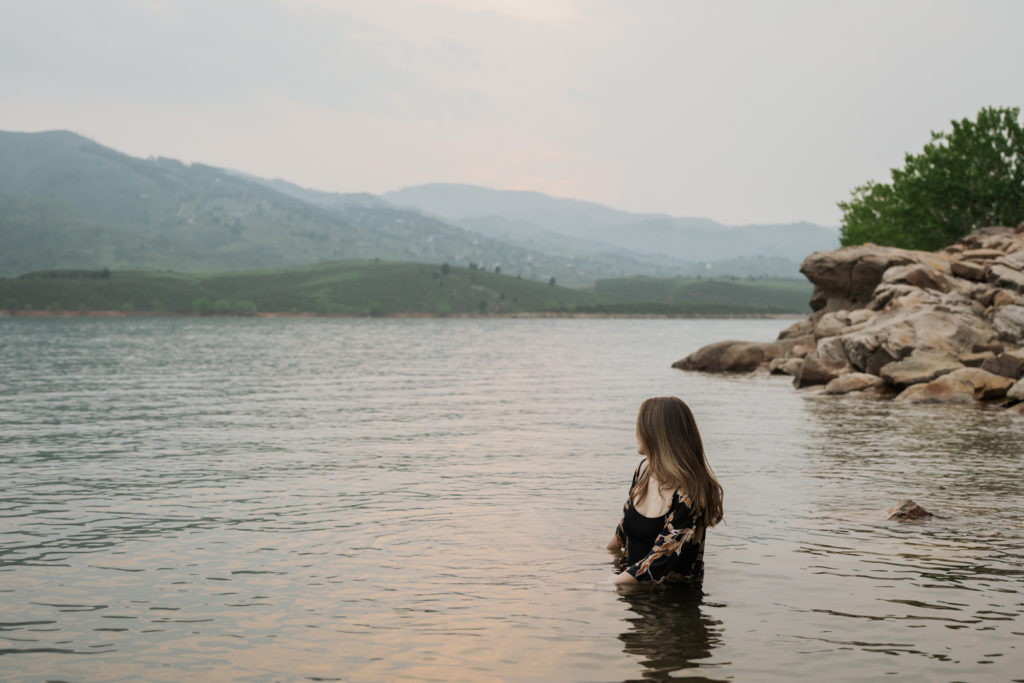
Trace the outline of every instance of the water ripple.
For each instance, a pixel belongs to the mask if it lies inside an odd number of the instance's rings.
[[[789,321],[557,320],[50,320],[0,319],[0,493],[0,679],[173,680],[181,679],[434,680],[496,679],[605,681],[676,677],[697,680],[873,679],[896,672],[906,680],[1010,678],[1021,641],[1024,511],[1019,474],[1024,452],[1023,423],[999,412],[907,407],[858,399],[825,399],[794,392],[784,379],[704,376],[673,371],[668,364],[704,343],[725,338],[769,339]],[[697,415],[712,462],[726,488],[726,523],[709,532],[705,590],[618,593],[605,586],[612,560],[602,548],[616,522],[635,456],[632,416],[643,397],[668,393],[683,395]],[[883,509],[908,496],[943,516],[922,525],[885,522]]]

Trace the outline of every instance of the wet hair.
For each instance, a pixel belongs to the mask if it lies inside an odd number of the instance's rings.
[[[713,526],[722,520],[723,514],[723,490],[706,460],[701,437],[691,410],[681,399],[673,396],[646,399],[639,408],[637,419],[637,436],[647,452],[648,465],[639,476],[630,493],[634,501],[641,501],[647,493],[649,481],[653,477],[661,486],[662,490],[678,490],[689,497],[691,512],[702,519],[707,526]]]

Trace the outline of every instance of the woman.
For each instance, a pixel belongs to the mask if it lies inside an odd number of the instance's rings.
[[[700,585],[703,577],[703,551],[706,528],[721,522],[723,491],[706,460],[700,435],[691,411],[681,399],[672,396],[651,398],[643,402],[638,412],[636,434],[638,453],[646,457],[636,469],[621,520],[612,539],[607,546],[609,550],[624,550],[627,568],[613,578],[613,584],[624,585],[649,582],[680,582]]]

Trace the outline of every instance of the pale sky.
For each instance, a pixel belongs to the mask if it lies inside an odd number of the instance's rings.
[[[711,218],[729,224],[806,220],[836,226],[841,215],[834,204],[867,178],[881,179],[953,118],[973,117],[981,107],[1024,105],[1024,3],[1019,0],[753,0],[367,0],[356,2],[329,0],[0,0],[0,130],[70,129],[128,154],[200,161],[329,191],[378,193],[424,182],[462,182],[507,189],[529,189],[634,210]]]

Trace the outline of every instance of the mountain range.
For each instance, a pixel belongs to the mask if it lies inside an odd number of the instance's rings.
[[[374,259],[478,266],[536,280],[555,278],[562,284],[587,285],[598,279],[630,275],[681,276],[798,277],[796,265],[809,252],[836,247],[836,230],[810,224],[727,227],[710,220],[624,212],[588,202],[556,198],[533,192],[503,191],[465,185],[426,184],[383,195],[323,192],[197,163],[188,164],[162,157],[143,159],[123,154],[72,132],[0,133],[0,277],[60,268],[208,271],[297,266],[343,259]]]
[[[659,256],[694,262],[704,262],[741,257],[781,258],[799,262],[811,251],[834,249],[837,244],[836,230],[805,222],[782,224],[725,226],[707,218],[683,218],[660,214],[631,213],[584,201],[556,198],[536,192],[499,190],[456,184],[426,184],[384,194],[383,198],[394,205],[416,209],[493,238],[539,249],[571,249],[582,253],[627,252],[640,256]]]

